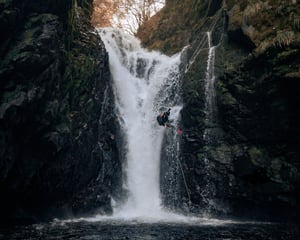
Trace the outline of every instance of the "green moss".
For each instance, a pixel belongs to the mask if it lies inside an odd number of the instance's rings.
[[[268,169],[268,175],[271,179],[272,180],[275,182],[279,182],[280,183],[282,182],[281,173],[282,165],[282,161],[279,159],[274,159],[271,163],[270,167]]]
[[[61,124],[56,126],[56,128],[55,128],[58,133],[61,134],[67,134],[71,132],[69,126],[66,122],[62,122]]]
[[[203,160],[205,158],[205,154],[201,153],[197,153],[197,159],[199,160]]]
[[[238,103],[236,99],[228,92],[225,92],[222,96],[222,100],[223,104],[228,105],[234,105]]]
[[[250,159],[253,164],[260,167],[266,167],[267,165],[268,159],[269,161],[267,154],[262,150],[257,148],[256,146],[252,146],[249,150],[248,152],[249,152]]]
[[[3,94],[1,98],[1,102],[9,102],[16,98],[18,94],[20,94],[22,88],[20,88],[22,87],[18,85],[13,91],[5,91]]]
[[[221,100],[224,105],[233,105],[238,103],[237,101],[231,94],[222,82],[223,81],[218,81],[217,83],[217,87],[220,94],[219,95],[219,96]]]

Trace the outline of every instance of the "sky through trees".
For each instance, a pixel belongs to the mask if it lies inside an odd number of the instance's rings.
[[[123,29],[131,34],[135,34],[138,28],[165,5],[165,0],[94,0],[94,12],[92,18],[92,24],[97,27],[117,27]]]

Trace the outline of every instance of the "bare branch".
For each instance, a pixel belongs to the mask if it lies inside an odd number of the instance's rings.
[[[94,26],[101,27],[114,26],[122,28],[132,34],[136,32],[138,28],[160,9],[164,6],[166,0],[94,0],[94,13],[92,17],[92,22]]]

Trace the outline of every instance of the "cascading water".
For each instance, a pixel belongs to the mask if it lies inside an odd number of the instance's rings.
[[[205,81],[205,115],[206,115],[205,119],[207,127],[204,132],[204,136],[203,136],[206,143],[209,143],[210,139],[209,139],[211,134],[209,133],[209,129],[211,128],[214,123],[216,119],[215,112],[216,107],[215,102],[216,97],[215,86],[215,66],[214,68],[215,60],[215,49],[216,47],[212,45],[212,41],[211,32],[207,32],[207,38],[209,50],[208,54],[207,65]]]
[[[165,210],[161,204],[159,171],[161,151],[169,161],[162,161],[167,165],[175,165],[170,167],[169,175],[161,173],[165,177],[170,178],[171,183],[165,184],[173,188],[175,179],[179,177],[182,167],[180,163],[180,145],[173,129],[165,129],[158,126],[155,118],[160,106],[173,106],[171,113],[173,120],[177,120],[181,108],[179,92],[179,55],[170,58],[155,52],[150,53],[142,49],[134,38],[112,29],[103,29],[99,31],[109,53],[111,71],[113,79],[117,111],[119,115],[120,124],[125,136],[126,145],[126,161],[124,186],[128,191],[127,201],[119,207],[115,207],[113,216],[99,216],[88,218],[73,219],[52,222],[49,226],[37,225],[32,229],[26,228],[22,236],[46,237],[65,238],[74,237],[88,239],[184,239],[207,239],[207,237],[214,239],[240,238],[247,239],[254,234],[263,238],[271,235],[264,229],[271,229],[277,236],[278,232],[277,225],[272,226],[268,223],[264,226],[260,223],[241,221],[223,220],[186,216],[175,214]],[[213,69],[215,64],[214,59],[214,51],[216,47],[212,47],[210,35],[208,33],[209,46],[206,76],[205,80],[206,98],[205,110],[209,111],[209,107],[215,107],[213,97],[209,88],[214,87],[215,75]],[[211,181],[213,177],[208,157],[202,171],[207,172],[208,181],[204,182],[203,198],[203,202],[209,206],[214,203],[213,196],[215,190]],[[179,196],[176,200],[176,189],[169,189],[170,192],[162,191],[164,195],[174,195],[173,203],[182,200]],[[295,232],[292,225],[292,228],[283,228],[282,233],[286,235]],[[210,119],[215,120],[214,114],[207,112],[206,121]],[[213,139],[212,132],[207,131],[207,140]],[[19,239],[21,235],[12,233],[14,239]],[[186,185],[186,192],[190,200],[189,192]],[[186,183],[183,175],[181,180]],[[164,151],[160,148],[164,145]],[[218,225],[222,227],[218,231]],[[252,231],[248,229],[256,229]]]
[[[121,206],[114,208],[114,215],[125,218],[150,217],[159,217],[164,213],[161,203],[159,179],[160,156],[163,137],[165,131],[175,131],[171,129],[165,129],[157,125],[156,118],[161,107],[167,107],[172,106],[170,119],[175,121],[179,114],[181,108],[180,104],[179,87],[179,71],[180,55],[176,55],[172,57],[168,57],[156,52],[150,52],[140,47],[139,41],[132,36],[123,33],[115,29],[107,28],[105,29],[100,29],[99,32],[109,54],[110,67],[114,85],[114,91],[117,109],[122,130],[125,136],[126,150],[126,159],[124,188],[128,191],[128,198]]]
[[[215,73],[215,51],[216,47],[212,43],[212,39],[211,32],[207,32],[208,54],[204,89],[205,89],[204,96],[205,94],[205,104],[204,108],[205,112],[205,123],[206,127],[203,134],[203,139],[206,146],[210,146],[213,144],[214,130],[216,118],[216,114],[215,113],[216,109],[216,105],[215,101],[216,97],[215,86],[215,82],[216,78]],[[216,205],[212,199],[215,194],[215,186],[212,179],[212,164],[209,160],[207,154],[204,154],[204,166],[205,170],[208,174],[204,181],[204,187],[201,192],[202,198],[206,205],[204,212],[211,214],[211,209],[216,207]]]

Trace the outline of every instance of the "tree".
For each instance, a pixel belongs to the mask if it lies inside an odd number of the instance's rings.
[[[143,23],[147,21],[157,12],[164,6],[166,0],[103,0],[94,0],[94,15],[92,19],[92,22],[95,26],[100,27],[112,26],[121,28],[132,34],[134,34],[137,30]]]
[[[112,16],[116,14],[118,10],[119,5],[119,1],[111,0],[94,0],[93,5],[94,6],[93,13],[91,21],[94,26],[97,27],[109,27],[113,25],[112,20]]]
[[[117,16],[116,20],[117,26],[123,28],[127,31],[134,34],[139,27],[145,22],[149,20],[152,15],[153,15],[164,6],[165,1],[163,0],[121,0],[120,2],[119,11],[117,12]]]

